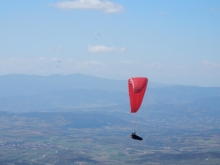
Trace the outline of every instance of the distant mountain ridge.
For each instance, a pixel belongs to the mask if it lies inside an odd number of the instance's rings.
[[[54,75],[46,76],[32,75],[14,74],[10,74],[12,75],[8,75],[0,76],[0,96],[26,95],[31,95],[48,92],[55,91],[59,91],[71,89],[103,89],[109,91],[124,91],[128,88],[124,85],[126,81],[122,80],[118,80],[106,79],[93,76],[85,75],[81,74],[63,75]]]
[[[114,80],[79,74],[75,74],[71,75],[55,75],[47,76],[25,75],[10,75],[0,76],[0,111],[13,111],[17,112],[38,111],[61,111],[65,110],[70,111],[76,109],[93,109],[107,108],[129,109],[129,101],[127,89],[127,80]],[[187,86],[163,84],[150,82],[145,95],[142,106],[153,110],[160,109],[161,107],[169,109],[188,109],[190,106],[198,109],[202,107],[212,107],[212,109],[219,109],[220,107],[219,103],[220,87],[207,87]]]
[[[60,75],[54,75],[44,76],[36,75],[14,74],[9,74],[11,75],[6,75],[0,76],[0,96],[26,95],[31,95],[48,92],[55,91],[59,91],[71,89],[102,89],[108,91],[120,91],[127,92],[128,87],[127,86],[127,80],[118,80],[102,78],[89,75],[80,74]],[[157,83],[149,81],[148,86],[148,88],[157,88],[173,86],[169,84]]]
[[[192,101],[204,98],[215,96],[220,96],[220,87],[205,87],[191,86],[173,85],[175,86],[156,88],[148,88],[147,91],[145,99],[146,102],[148,103],[157,104],[155,103],[172,104],[183,104],[188,103]]]

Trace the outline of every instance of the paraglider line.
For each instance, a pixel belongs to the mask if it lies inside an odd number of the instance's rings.
[[[134,131],[136,134],[136,115],[135,113],[134,119],[135,123],[134,124]]]
[[[134,131],[136,134],[137,124],[137,113],[135,113],[134,116]]]

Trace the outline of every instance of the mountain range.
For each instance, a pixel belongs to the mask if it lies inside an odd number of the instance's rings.
[[[48,76],[30,75],[23,75],[14,74],[8,75],[0,76],[0,111],[13,112],[54,111],[70,111],[78,109],[85,110],[91,110],[104,109],[126,111],[129,109],[129,101],[127,89],[127,80],[117,80],[101,78],[93,76],[80,74],[64,75],[52,75]],[[212,114],[219,114],[220,108],[220,87],[209,87],[187,86],[155,83],[150,81],[142,104],[142,109],[147,109],[150,111],[156,111],[162,109],[178,109],[182,111],[195,111],[204,110],[212,112]]]

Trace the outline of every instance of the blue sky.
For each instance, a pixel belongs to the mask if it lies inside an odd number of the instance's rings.
[[[152,1],[146,0],[131,1],[123,0],[110,0],[106,1],[102,0],[41,0],[35,1],[19,0],[1,1],[0,10],[0,75],[13,74],[34,74],[41,75],[82,73],[102,77],[114,79],[128,79],[129,77],[142,76],[148,77],[150,81],[164,83],[204,86],[220,86],[220,1],[216,0],[166,0],[168,1],[156,0]]]

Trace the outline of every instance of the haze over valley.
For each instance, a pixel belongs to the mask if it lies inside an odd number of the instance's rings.
[[[134,141],[129,137],[134,128],[134,116],[130,112],[130,108],[127,87],[127,80],[118,80],[101,78],[87,75],[77,74],[63,76],[63,75],[40,76],[32,75],[10,75],[0,76],[1,95],[0,104],[0,123],[1,127],[0,144],[1,151],[0,163],[5,164],[9,163],[14,164],[60,164],[75,164],[83,163],[90,164],[136,164],[137,162],[145,164],[159,163],[160,164],[174,164],[182,162],[182,164],[216,164],[219,160],[220,112],[220,87],[209,87],[187,86],[149,82],[149,84],[141,107],[137,115],[137,133],[142,136],[144,140],[140,142]]]

